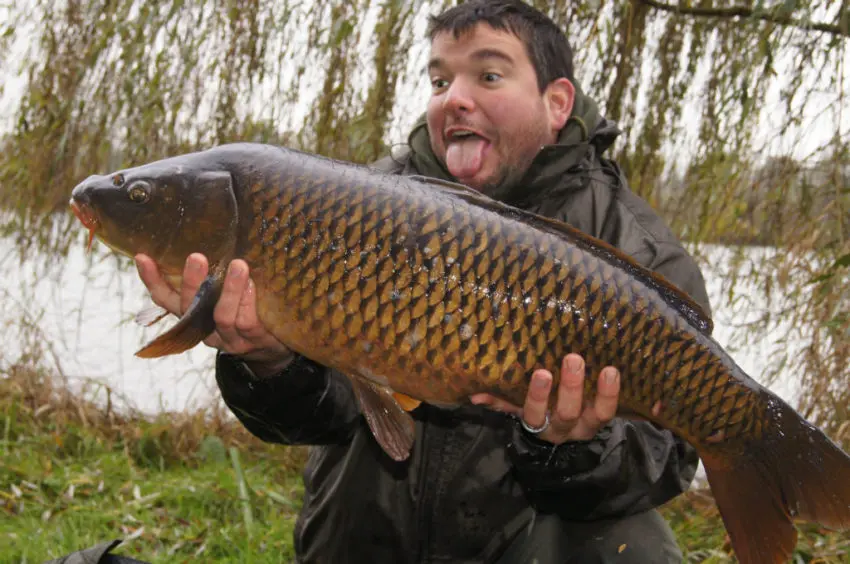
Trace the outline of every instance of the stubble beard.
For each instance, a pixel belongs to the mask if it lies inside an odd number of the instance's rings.
[[[550,142],[542,132],[545,131],[546,124],[539,120],[537,124],[529,124],[515,133],[514,138],[518,140],[522,139],[522,142],[516,143],[515,146],[526,147],[525,151],[514,153],[515,158],[506,160],[499,164],[496,173],[483,183],[478,190],[487,195],[497,194],[506,182],[517,181],[526,174],[539,153],[541,148]]]

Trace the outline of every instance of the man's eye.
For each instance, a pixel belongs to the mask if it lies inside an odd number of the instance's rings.
[[[436,78],[438,79],[432,79],[431,81],[432,89],[436,90],[444,88],[447,86],[448,82],[444,79]]]
[[[482,75],[482,79],[486,82],[495,82],[501,79],[501,76],[495,73],[485,73]]]

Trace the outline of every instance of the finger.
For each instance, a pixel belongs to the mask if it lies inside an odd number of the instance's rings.
[[[218,349],[223,349],[224,345],[222,340],[216,331],[215,331],[203,340],[203,341],[207,346]]]
[[[159,306],[176,315],[180,315],[180,295],[165,279],[161,274],[155,262],[149,257],[143,254],[139,254],[134,257],[136,264],[137,270],[142,281],[150,292],[152,301]]]
[[[206,258],[203,254],[197,253],[193,253],[188,257],[184,266],[180,295],[181,311],[185,313],[199,289],[201,284],[208,274],[208,263]]]
[[[229,266],[224,280],[222,292],[214,311],[214,319],[217,331],[225,344],[232,344],[241,339],[236,328],[236,319],[239,312],[239,306],[248,281],[248,266],[243,260],[234,260]]]
[[[241,295],[235,322],[237,331],[245,338],[249,339],[253,338],[258,339],[267,334],[265,328],[261,323],[257,315],[256,300],[256,290],[253,282],[248,276],[245,288]],[[247,264],[245,267],[247,272]]]
[[[597,427],[603,425],[613,419],[616,413],[619,398],[620,378],[619,371],[613,367],[609,366],[603,369],[600,375],[597,394],[594,403],[593,409],[588,411],[589,419],[587,424],[595,424]]]
[[[523,409],[506,401],[485,393],[481,393],[470,396],[471,403],[487,407],[492,410],[515,415],[520,415]]]
[[[551,372],[541,369],[534,371],[523,408],[522,417],[526,424],[532,427],[540,427],[545,424],[553,378]]]
[[[256,287],[252,279],[248,275],[246,287],[242,294],[236,319],[236,329],[241,339],[239,350],[234,352],[242,355],[245,359],[274,365],[283,364],[288,364],[294,353],[274,335],[268,331],[258,315]],[[245,263],[246,273],[249,267]]]
[[[558,395],[555,413],[555,422],[573,422],[580,417],[582,411],[583,397],[583,388],[585,376],[585,364],[583,358],[576,354],[569,354],[562,361],[561,378],[558,388]]]

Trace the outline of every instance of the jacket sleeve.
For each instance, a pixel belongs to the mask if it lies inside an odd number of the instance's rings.
[[[568,520],[585,520],[611,518],[640,512],[659,506],[687,489],[694,477],[698,462],[696,451],[684,441],[648,422],[626,420],[616,417],[590,441],[570,442],[557,446],[545,443],[527,434],[517,424],[510,450],[510,454],[520,481],[537,509],[546,512],[557,512]]]
[[[279,374],[269,378],[258,379],[244,361],[235,356],[220,352],[216,361],[216,379],[225,403],[252,434],[265,441],[287,444],[322,444],[343,443],[349,441],[354,431],[359,414],[351,385],[345,377],[302,356],[298,356]]]
[[[649,422],[615,418],[590,441],[570,442],[556,446],[541,441],[526,432],[517,424],[513,430],[513,440],[508,450],[518,478],[534,506],[542,511],[560,513],[565,519],[580,520],[612,518],[644,511],[658,506],[687,490],[695,475],[699,460],[694,448],[667,430],[662,429]],[[626,201],[613,204],[624,207],[619,214],[615,244],[633,254],[640,254],[639,261],[670,280],[690,295],[709,314],[708,300],[703,277],[696,263],[678,243],[648,206],[627,191]]]

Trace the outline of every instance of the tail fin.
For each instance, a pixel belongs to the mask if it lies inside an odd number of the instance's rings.
[[[713,493],[736,554],[741,564],[783,563],[790,561],[798,537],[792,518],[815,522],[830,528],[843,529],[850,527],[850,457],[818,429],[806,421],[789,406],[769,392],[764,391],[770,420],[765,427],[765,437],[747,442],[737,457],[726,456],[719,450],[710,449],[700,452]]]

